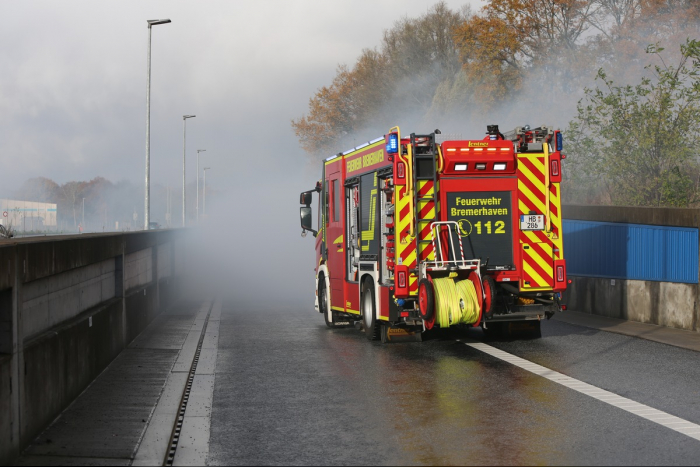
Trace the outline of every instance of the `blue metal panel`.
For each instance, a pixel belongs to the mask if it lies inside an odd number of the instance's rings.
[[[698,283],[699,243],[698,229],[679,227],[569,220],[564,219],[563,225],[565,258],[567,262],[567,271],[569,275],[686,283]]]

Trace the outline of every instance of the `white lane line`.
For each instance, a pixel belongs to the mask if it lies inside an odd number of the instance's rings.
[[[466,345],[499,359],[507,362],[576,391],[594,398],[618,408],[700,441],[700,425],[688,421],[651,407],[575,379],[508,353],[483,343],[466,341]]]

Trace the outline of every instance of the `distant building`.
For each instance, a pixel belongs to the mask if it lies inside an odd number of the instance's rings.
[[[22,231],[41,230],[47,228],[55,228],[57,225],[57,204],[5,199],[0,199],[0,224],[7,226],[12,226],[15,230]]]

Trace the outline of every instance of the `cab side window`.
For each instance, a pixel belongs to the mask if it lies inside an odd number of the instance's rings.
[[[324,190],[324,225],[328,225],[330,220],[329,217],[329,184],[328,180],[325,181]]]
[[[340,194],[339,185],[339,180],[335,179],[337,180],[333,180],[332,189],[332,210],[333,222],[339,222],[339,212],[340,208],[339,199]]]

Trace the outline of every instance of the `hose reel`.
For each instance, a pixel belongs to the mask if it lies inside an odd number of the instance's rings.
[[[422,280],[419,286],[419,304],[421,316],[426,324],[426,328],[431,329],[435,323],[442,328],[460,324],[471,325],[480,322],[482,302],[481,298],[483,294],[481,290],[481,283],[477,274],[472,272],[468,279],[459,280],[454,273],[451,277],[427,279]]]

